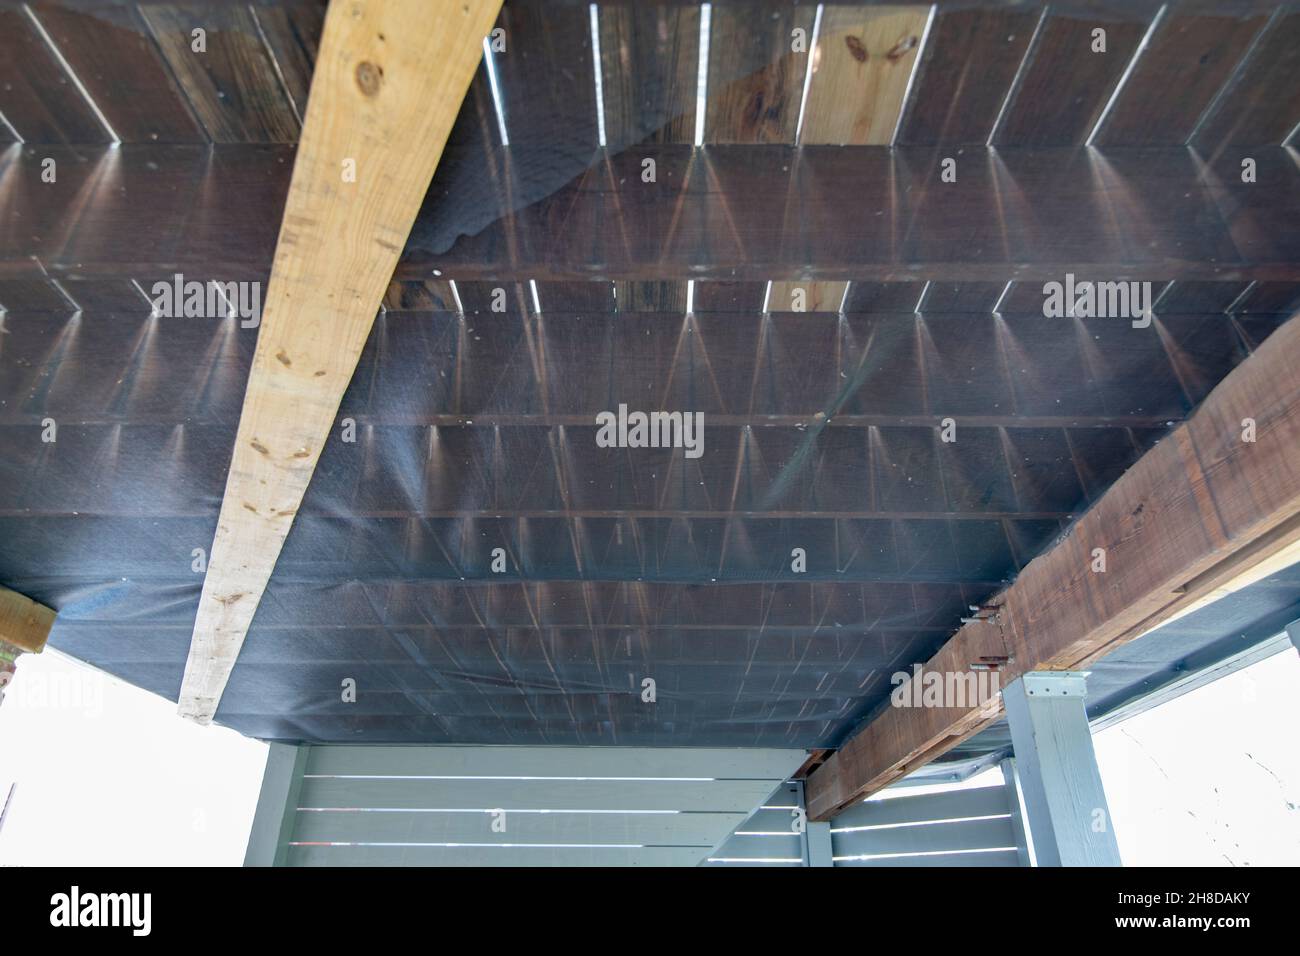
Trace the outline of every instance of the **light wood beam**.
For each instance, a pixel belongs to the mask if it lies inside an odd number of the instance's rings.
[[[1078,669],[1212,596],[1227,593],[1252,579],[1251,568],[1273,568],[1293,554],[1300,532],[1300,383],[1293,359],[1300,351],[1300,316],[1289,320],[1219,384],[1195,413],[1131,467],[1055,546],[1029,564],[1017,580],[990,603],[998,607],[995,621],[966,623],[925,667],[928,672],[966,674],[980,657],[1010,655],[1014,661],[1001,675],[1002,687],[1027,671]],[[997,697],[978,706],[895,708],[884,710],[807,779],[809,818],[821,821],[937,757],[999,717],[1002,707]],[[1105,551],[1105,572],[1093,571],[1097,548]],[[1254,441],[1243,440],[1248,419],[1254,422]]]
[[[327,14],[303,129],[281,227],[228,480],[179,699],[180,714],[203,724],[211,720],[308,484],[463,99],[482,54],[482,41],[497,15],[501,0],[334,0]]]
[[[4,587],[0,587],[0,642],[4,642],[31,653],[39,653],[44,647],[56,616],[55,611]]]

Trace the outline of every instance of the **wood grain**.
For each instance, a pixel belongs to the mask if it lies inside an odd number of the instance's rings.
[[[768,305],[768,312],[786,312],[790,311],[813,312],[839,312],[843,301],[847,283],[830,281],[795,281],[772,282]],[[796,309],[796,293],[802,293],[802,308]]]
[[[450,283],[446,280],[396,281],[391,282],[384,296],[383,305],[387,311],[457,311]]]
[[[632,4],[600,8],[599,23],[605,128],[608,147],[614,149],[644,143],[690,143],[694,141],[696,91],[698,74],[700,17],[699,8]]]
[[[395,266],[481,55],[481,42],[501,6],[494,0],[392,0],[334,4],[327,15],[319,60],[289,192],[227,484],[179,699],[180,714],[200,722],[210,722],[311,477]],[[356,159],[357,181],[342,182],[342,161]]]
[[[207,142],[207,138],[169,72],[137,11],[131,7],[105,7],[86,12],[53,3],[42,3],[31,7],[94,101],[123,142]]]
[[[535,144],[586,160],[598,143],[598,137],[589,16],[587,5],[561,6],[541,0],[517,0],[503,7],[497,26],[504,30],[505,51],[493,53],[510,144]]]
[[[912,99],[899,134],[899,145],[985,144],[1027,48],[1040,12],[1034,9],[1009,8],[1005,9],[947,9],[939,11],[917,72]]]
[[[312,74],[316,60],[325,12],[325,4],[314,0],[304,2],[288,2],[279,6],[250,7],[253,16],[262,33],[294,107],[297,117],[305,115]]]
[[[0,641],[20,648],[31,653],[39,653],[44,647],[56,616],[55,611],[0,585]]]
[[[685,281],[617,281],[613,284],[617,312],[684,312],[686,307],[686,297],[687,285]]]
[[[1018,87],[1006,107],[1004,121],[992,140],[997,146],[1058,146],[1083,144],[1101,115],[1147,29],[1152,14],[1134,11],[1121,17],[1057,13],[1050,10],[1031,49]],[[1106,30],[1106,52],[1093,52],[1093,30]]]
[[[886,145],[891,144],[928,16],[926,7],[875,7],[826,6],[818,39],[801,140],[804,144],[836,144]]]
[[[164,5],[149,5],[138,8],[210,138],[217,143],[244,142],[286,143],[298,140],[298,120],[286,90],[262,36],[251,8],[232,6],[193,7]],[[193,30],[205,30],[206,51],[194,50]]]
[[[30,17],[21,9],[0,9],[0,112],[21,138],[28,143],[100,144],[113,142],[111,137],[36,29]]]
[[[1255,146],[1282,143],[1300,121],[1300,85],[1294,81],[1300,70],[1300,11],[1289,8],[1271,22],[1260,36],[1255,50],[1233,78],[1230,85],[1216,102],[1212,113],[1197,132],[1192,145],[1209,154],[1216,154],[1225,147]]]
[[[1097,138],[1096,144],[1134,146],[1186,144],[1202,114],[1229,78],[1267,18],[1259,13],[1246,17],[1176,14],[1163,18],[1135,66]]]
[[[792,33],[796,28],[804,30],[806,52],[811,48],[814,13],[813,7],[772,6],[763,2],[732,5],[715,5],[712,11],[709,56],[707,111],[704,140],[711,143],[794,143],[808,63],[808,53],[792,51]]]

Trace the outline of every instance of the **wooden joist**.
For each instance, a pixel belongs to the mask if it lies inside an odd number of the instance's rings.
[[[241,646],[309,482],[395,266],[482,53],[481,41],[498,13],[500,0],[390,0],[382,3],[351,0],[330,5],[277,248],[234,453],[179,699],[181,715],[206,723],[213,717]]]
[[[39,653],[44,647],[56,616],[55,611],[4,587],[0,587],[0,642],[10,644],[30,653]]]
[[[1011,150],[862,146],[717,145],[704,148],[662,142],[595,156],[594,167],[544,196],[531,192],[519,171],[544,168],[554,160],[542,151],[508,147],[513,180],[500,196],[515,209],[472,235],[467,232],[445,252],[413,243],[403,256],[398,278],[426,279],[433,268],[456,280],[674,279],[743,281],[784,279],[965,281],[1062,280],[1067,273],[1091,278],[1292,280],[1300,276],[1300,239],[1291,224],[1300,214],[1300,170],[1290,151],[1279,146],[1250,149],[1258,180],[1242,183],[1242,150],[1226,151],[1212,164],[1184,148]],[[457,197],[432,196],[421,216],[463,216]],[[645,160],[656,161],[657,182],[641,181]],[[955,181],[945,183],[943,159],[954,159]]]
[[[1282,559],[1300,538],[1300,384],[1294,372],[1294,357],[1300,350],[1300,318],[1292,318],[1218,385],[1195,414],[1129,469],[1055,546],[1029,564],[1014,583],[990,603],[998,607],[995,622],[969,622],[924,667],[929,672],[965,674],[980,657],[1010,655],[1014,662],[1000,675],[1003,686],[1028,671],[1080,668],[1212,595],[1239,586],[1249,568]],[[810,817],[821,821],[942,754],[998,717],[1001,707],[996,697],[982,706],[887,708],[808,778],[807,795]],[[1104,557],[1104,572],[1096,571],[1099,553]]]
[[[942,183],[940,162],[952,148],[806,145],[799,151],[773,144],[695,146],[669,143],[594,156],[595,168],[544,196],[539,195],[442,252],[411,245],[399,265],[399,280],[428,282],[434,269],[463,285],[480,279],[498,285],[553,280],[729,281],[808,280],[983,282],[1063,281],[1066,272],[1092,279],[1300,281],[1300,169],[1290,151],[1276,146],[1227,151],[1209,165],[1185,148],[1020,150],[965,148],[957,158],[956,183]],[[220,144],[211,147],[168,144],[121,149],[0,146],[0,279],[136,279],[144,289],[176,272],[223,281],[264,277],[276,243],[273,214],[284,201],[292,158],[291,147]],[[518,171],[551,163],[545,146],[511,143],[511,147],[469,158],[512,170],[499,198],[513,202],[526,194]],[[435,191],[419,219],[463,223],[465,203]],[[41,188],[42,158],[57,160],[60,189]],[[1257,182],[1241,183],[1241,158],[1257,160]],[[641,161],[656,159],[658,183],[641,182]]]

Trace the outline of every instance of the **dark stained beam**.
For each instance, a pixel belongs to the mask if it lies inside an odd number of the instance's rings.
[[[967,622],[924,667],[937,674],[966,674],[983,657],[1010,657],[1012,662],[1001,675],[1003,685],[1028,671],[1080,668],[1240,580],[1241,575],[1286,553],[1295,561],[1300,530],[1300,384],[1292,368],[1300,343],[1300,318],[1293,318],[1223,380],[1189,420],[1158,444],[1125,473],[1055,546],[1028,564],[1015,582],[988,604],[999,608],[991,620]],[[808,779],[809,816],[821,821],[925,764],[998,718],[1001,702],[995,698],[964,707],[885,708]],[[1094,572],[1098,548],[1104,552],[1105,573]],[[1252,440],[1243,440],[1247,419],[1253,428]]]

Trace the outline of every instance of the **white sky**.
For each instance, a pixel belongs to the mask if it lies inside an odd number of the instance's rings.
[[[0,840],[0,865],[239,865],[242,861],[266,756],[267,746],[220,727],[198,727],[177,717],[173,703],[137,689],[53,651],[19,657],[17,675],[0,710],[0,802],[18,782]],[[1122,856],[1127,865],[1300,865],[1300,750],[1293,738],[1300,721],[1300,655],[1290,650],[1098,734],[1094,740]]]
[[[1300,865],[1300,749],[1294,736],[1300,724],[1300,655],[1289,646],[1285,651],[1093,736],[1121,855],[1125,865]]]
[[[118,680],[48,648],[41,655],[22,655],[0,711],[0,803],[15,780],[17,784],[0,839],[0,865],[96,866],[101,865],[241,865],[268,749],[264,744],[217,726],[200,727],[178,717],[175,704]]]

